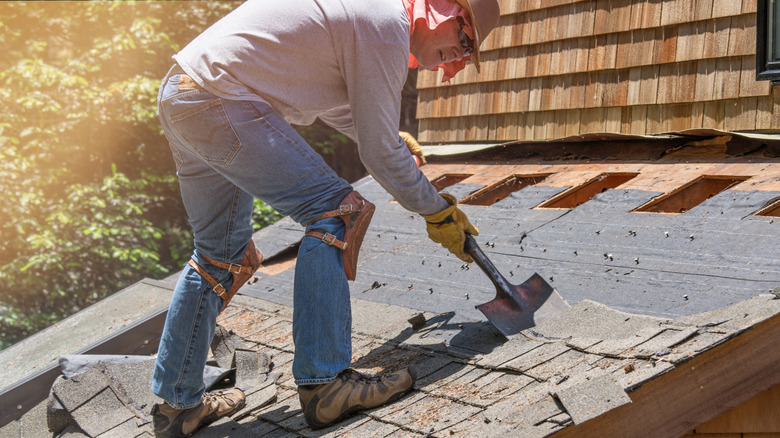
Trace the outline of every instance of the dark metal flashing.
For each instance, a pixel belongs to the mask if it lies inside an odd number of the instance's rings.
[[[161,309],[155,313],[94,344],[73,354],[133,354],[137,355],[150,354],[156,352],[162,330],[167,313],[167,309]],[[61,373],[60,364],[53,364],[45,369],[14,384],[0,391],[0,427],[20,417],[30,409],[48,397],[52,384]]]

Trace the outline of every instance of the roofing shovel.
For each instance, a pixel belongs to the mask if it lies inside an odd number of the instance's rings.
[[[495,285],[497,293],[493,300],[476,306],[500,332],[506,336],[512,335],[539,324],[544,321],[555,317],[571,306],[561,297],[555,289],[536,273],[519,285],[512,285],[506,280],[484,253],[471,235],[467,235],[464,251],[469,254]]]

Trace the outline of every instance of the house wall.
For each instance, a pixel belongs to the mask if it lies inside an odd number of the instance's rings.
[[[607,132],[644,135],[698,128],[751,131],[780,129],[780,92],[767,81],[755,81],[756,47],[756,0],[499,0],[502,13],[499,25],[482,45],[480,75],[471,64],[448,83],[441,84],[442,72],[420,72],[418,79],[419,94],[417,116],[420,121],[419,140],[427,143],[477,141],[543,140],[596,132]]]
[[[780,384],[762,393],[750,400],[734,408],[713,420],[697,428],[691,433],[687,434],[682,438],[780,438]]]

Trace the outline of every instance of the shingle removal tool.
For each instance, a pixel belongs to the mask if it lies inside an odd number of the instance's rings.
[[[511,285],[487,257],[471,235],[467,235],[464,249],[490,279],[496,287],[497,294],[493,300],[476,306],[501,333],[507,336],[516,334],[521,331],[532,327],[557,316],[570,307],[554,288],[542,278],[539,274],[535,273],[520,285]]]

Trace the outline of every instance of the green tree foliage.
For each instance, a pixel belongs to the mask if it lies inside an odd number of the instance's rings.
[[[0,190],[5,200],[0,219],[0,348],[5,346],[146,276],[159,277],[178,269],[191,250],[189,230],[179,196],[170,153],[156,117],[156,98],[159,82],[171,64],[170,56],[215,20],[234,8],[238,2],[0,2],[0,42],[5,53],[0,59]]]
[[[181,201],[170,152],[156,116],[156,98],[160,81],[171,65],[171,56],[206,28],[240,4],[241,0],[192,2],[154,1],[0,2],[0,44],[4,50],[0,62],[0,191],[5,202],[0,210],[0,345],[1,349],[145,277],[159,278],[178,271],[192,250],[190,230]],[[352,141],[321,123],[297,129],[345,179],[353,181],[365,175]],[[413,132],[416,92],[413,71],[404,90],[402,129]],[[274,210],[258,200],[254,204],[253,225],[256,230],[280,218]]]

